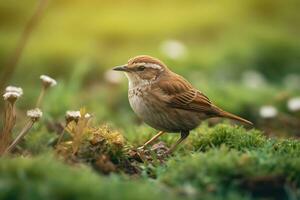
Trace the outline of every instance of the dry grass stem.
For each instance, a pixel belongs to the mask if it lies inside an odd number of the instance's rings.
[[[46,90],[45,89],[44,87],[43,87],[39,95],[36,105],[36,107],[40,107],[43,99],[45,95]]]
[[[4,114],[4,123],[3,130],[0,136],[0,155],[2,155],[7,147],[8,147],[12,140],[12,131],[14,127],[16,122],[15,103],[19,97],[20,98],[23,94],[23,90],[20,88],[12,86],[8,86],[5,90],[3,97],[5,101]]]
[[[21,140],[28,132],[31,129],[35,122],[36,122],[42,117],[42,113],[37,107],[36,109],[30,110],[27,111],[27,115],[30,119],[26,124],[19,134],[18,134],[17,138],[13,141],[5,151],[5,153],[10,153],[16,146]]]
[[[64,136],[66,128],[68,124],[66,124],[62,131],[61,132],[61,133],[57,141],[56,146],[60,144]]]
[[[12,131],[15,125],[16,119],[16,117],[14,103],[13,104],[9,102],[5,102],[4,121],[4,125],[3,130],[0,136],[0,155],[2,155],[7,147],[8,147],[12,140]]]
[[[45,7],[46,7],[48,0],[40,0],[36,9],[34,13],[26,24],[24,29],[19,40],[15,49],[8,61],[7,65],[5,65],[0,77],[0,90],[2,90],[7,81],[8,81],[14,72],[15,69],[26,45],[29,38],[32,32],[36,26],[42,15]]]
[[[57,142],[57,145],[60,144],[64,136],[66,130],[70,122],[74,121],[77,124],[81,116],[81,115],[80,111],[67,111],[65,117],[65,122],[66,120],[65,124],[66,124],[60,135],[60,136]]]
[[[21,140],[28,132],[32,127],[35,122],[31,120],[29,120],[24,127],[17,137],[9,146],[5,151],[5,154],[10,153],[16,146]]]

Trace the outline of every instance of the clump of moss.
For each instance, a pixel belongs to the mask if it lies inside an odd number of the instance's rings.
[[[74,120],[68,123],[67,124],[66,130],[69,134],[69,139],[65,141],[59,143],[56,147],[58,154],[63,156],[66,161],[73,163],[86,163],[90,164],[94,167],[99,171],[106,174],[111,172],[115,172],[120,170],[124,171],[128,173],[138,173],[138,168],[134,166],[129,160],[129,149],[127,144],[124,138],[120,132],[115,130],[111,130],[109,127],[104,125],[100,126],[93,126],[90,121],[90,116],[87,117],[85,110],[81,110],[80,116]]]
[[[206,125],[202,126],[191,134],[190,138],[187,139],[187,147],[196,151],[206,151],[212,148],[216,147],[220,147],[221,145],[225,145],[230,148],[240,150],[246,150],[258,148],[264,145],[267,139],[260,131],[254,129],[248,130],[242,127],[238,126],[233,126],[225,124],[219,124],[214,127],[210,128]]]
[[[213,192],[218,195],[227,195],[227,191],[236,191],[242,195],[249,194],[253,196],[266,197],[279,197],[286,198],[289,194],[297,195],[295,188],[300,188],[300,158],[290,157],[289,154],[280,155],[276,153],[268,151],[270,149],[266,147],[257,150],[241,151],[234,149],[230,149],[224,145],[219,148],[212,149],[205,152],[201,152],[188,155],[183,158],[176,157],[169,160],[166,168],[158,173],[161,181],[173,187],[181,187],[189,183],[198,192],[194,195],[200,197],[203,193],[205,194]]]
[[[273,147],[271,148],[270,148],[272,152],[281,155],[289,155],[289,157],[299,157],[300,151],[300,144],[299,140],[289,139],[282,139],[278,140],[275,139],[271,140],[270,139],[269,143],[264,144],[266,145],[270,145]]]
[[[47,200],[58,199],[92,199],[90,200],[97,199],[121,199],[128,200],[139,199],[152,200],[162,199],[166,200],[171,199],[177,199],[167,188],[152,182],[148,182],[140,180],[131,180],[129,181],[116,176],[106,177],[100,176],[87,167],[82,165],[75,167],[63,164],[51,155],[47,154],[36,158],[0,158],[0,199],[21,199],[28,200],[43,199]]]
[[[203,197],[207,198],[211,197],[225,199],[235,199],[228,196],[237,195],[237,199],[247,198],[254,199],[266,198],[285,199],[292,197],[296,199],[300,197],[298,189],[300,186],[300,161],[299,157],[300,151],[300,143],[298,140],[286,139],[267,138],[259,131],[253,129],[248,131],[241,127],[220,124],[211,128],[205,125],[202,126],[191,134],[191,136],[187,141],[186,148],[189,150],[195,148],[193,152],[183,151],[183,154],[173,157],[167,162],[165,167],[161,167],[156,170],[157,176],[163,182],[172,187],[183,189],[188,186],[196,191],[192,196],[196,198]],[[188,191],[183,190],[188,196],[190,188]]]

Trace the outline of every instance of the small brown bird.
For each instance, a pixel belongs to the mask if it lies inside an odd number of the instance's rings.
[[[124,71],[129,81],[129,85],[128,96],[130,104],[132,108],[139,118],[152,127],[160,131],[160,132],[148,141],[141,147],[142,149],[153,142],[159,137],[166,132],[181,133],[181,137],[170,149],[168,153],[172,153],[176,146],[186,139],[190,131],[196,128],[203,120],[214,117],[220,117],[233,119],[251,125],[251,122],[235,115],[222,110],[213,104],[203,93],[196,89],[186,80],[181,76],[173,72],[163,63],[159,59],[144,55],[131,58],[126,65],[114,67],[114,70],[119,71]]]

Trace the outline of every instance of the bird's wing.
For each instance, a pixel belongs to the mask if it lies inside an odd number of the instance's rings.
[[[160,92],[156,95],[159,100],[165,102],[169,107],[185,110],[196,112],[203,113],[211,117],[223,117],[232,119],[251,125],[253,124],[251,122],[228,112],[224,111],[216,106],[210,101],[208,97],[201,92],[193,88],[191,84],[182,77],[175,74],[174,76],[170,76],[157,82],[156,90]]]
[[[193,88],[191,84],[179,75],[175,75],[177,76],[172,76],[165,80],[162,80],[158,82],[158,87],[162,92],[165,96],[164,100],[167,104],[167,105],[171,107],[180,109],[193,111],[198,112],[203,112],[209,115],[217,115],[217,110],[215,110],[213,105],[207,96],[206,96],[201,92]]]

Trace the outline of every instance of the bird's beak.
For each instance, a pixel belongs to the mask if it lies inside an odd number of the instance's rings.
[[[129,70],[127,66],[128,65],[124,65],[120,66],[117,66],[113,68],[113,70],[118,71],[123,71],[128,72]]]

